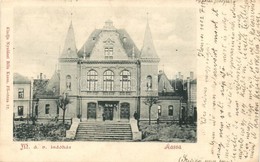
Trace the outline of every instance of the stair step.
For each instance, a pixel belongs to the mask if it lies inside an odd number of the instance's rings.
[[[86,135],[82,136],[76,136],[76,138],[131,138],[131,136],[91,136]]]
[[[79,140],[91,141],[92,140],[129,140],[129,142],[132,138],[132,134],[130,124],[126,122],[125,123],[105,122],[98,122],[92,121],[94,122],[84,122],[79,124],[76,135],[76,139]]]
[[[118,134],[110,133],[78,133],[78,135],[91,135],[95,136],[102,135],[111,135],[109,136],[118,135],[122,135],[120,136],[125,135],[133,135],[130,133],[119,133],[121,134],[117,133]]]
[[[76,138],[131,138],[131,136],[127,135],[129,136],[97,136],[83,135],[78,135],[80,136],[76,136]]]

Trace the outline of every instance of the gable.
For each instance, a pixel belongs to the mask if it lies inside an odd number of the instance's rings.
[[[159,77],[158,86],[158,91],[159,93],[164,91],[167,92],[174,92],[174,91],[170,83],[170,82],[167,77],[164,73],[160,74],[159,73],[158,79]]]
[[[114,30],[110,31],[106,31],[99,29],[95,29],[91,34],[87,40],[83,45],[78,52],[78,57],[83,58],[85,52],[85,57],[89,59],[96,59],[99,57],[104,58],[104,45],[107,44],[111,44],[110,45],[114,44],[116,46],[116,50],[112,50],[117,53],[116,54],[115,59],[120,59],[139,58],[140,56],[140,52],[139,50],[127,32],[123,29]],[[96,56],[92,57],[92,56],[98,54],[98,56]]]

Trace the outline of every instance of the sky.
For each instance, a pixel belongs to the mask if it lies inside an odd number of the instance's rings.
[[[105,21],[109,19],[113,21],[114,26],[119,29],[126,29],[140,51],[142,47],[146,24],[148,18],[155,48],[160,59],[159,70],[164,70],[169,79],[173,78],[180,71],[186,79],[190,71],[194,71],[196,77],[196,10],[192,8],[166,7],[88,7],[73,7],[69,6],[63,7],[52,6],[46,7],[17,7],[14,11],[14,71],[23,75],[36,78],[39,73],[43,73],[47,79],[51,77],[58,62],[59,53],[62,51],[70,21],[72,20],[74,29],[77,48],[80,49],[91,33],[95,29],[99,29],[103,27]]]

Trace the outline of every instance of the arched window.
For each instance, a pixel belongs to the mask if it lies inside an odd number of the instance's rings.
[[[71,77],[72,76],[68,75],[66,77],[66,88],[67,90],[71,90]]]
[[[130,91],[131,89],[131,80],[130,82],[131,77],[130,72],[126,70],[123,70],[120,74],[120,81],[121,91]]]
[[[168,107],[168,114],[169,116],[173,116],[173,107],[174,106],[170,105]]]
[[[113,89],[114,79],[114,73],[110,70],[108,70],[104,72],[103,76],[104,78],[103,83],[103,87],[104,91],[113,91],[114,87]]]
[[[90,70],[87,74],[87,90],[90,91],[96,91],[97,89],[97,83],[98,79],[97,78],[98,76],[96,71],[94,70]]]
[[[147,78],[147,90],[151,90],[152,88],[152,76],[148,75]]]

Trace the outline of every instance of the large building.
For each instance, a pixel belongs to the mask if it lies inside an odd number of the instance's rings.
[[[34,81],[34,112],[39,117],[60,117],[61,112],[57,106],[56,100],[61,96],[66,94],[71,101],[67,108],[66,113],[66,118],[79,118],[83,121],[90,120],[103,120],[126,121],[133,117],[135,111],[139,114],[141,120],[147,120],[149,116],[149,107],[143,102],[152,97],[160,99],[157,103],[152,105],[151,112],[152,121],[158,118],[161,120],[177,120],[181,117],[179,115],[181,103],[181,96],[175,94],[175,90],[164,72],[158,70],[158,64],[160,60],[158,56],[153,43],[152,36],[148,22],[147,23],[142,49],[139,50],[127,32],[123,29],[119,29],[115,28],[112,21],[108,20],[102,29],[95,29],[78,51],[76,46],[73,26],[71,22],[68,30],[63,50],[60,56],[59,61],[58,68],[51,79],[45,81],[41,78]]]

